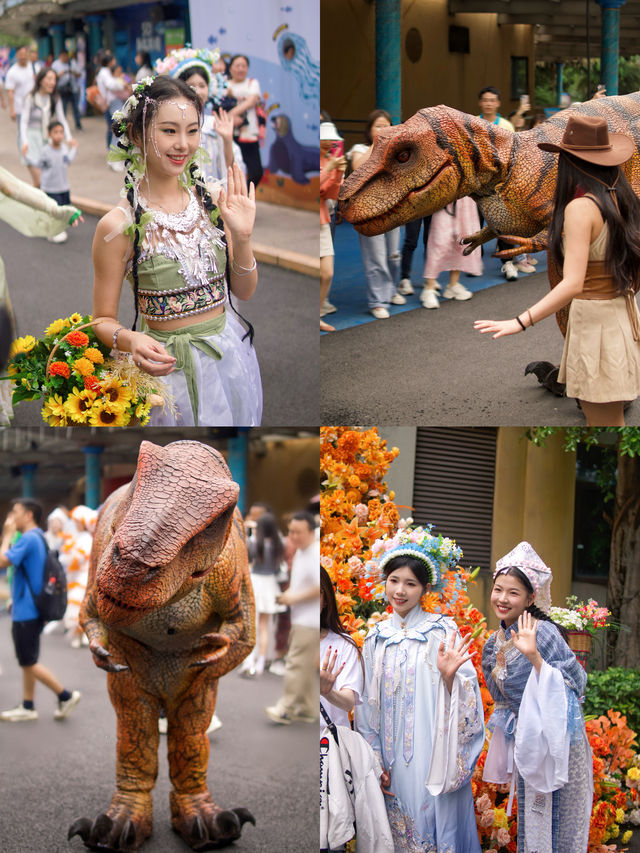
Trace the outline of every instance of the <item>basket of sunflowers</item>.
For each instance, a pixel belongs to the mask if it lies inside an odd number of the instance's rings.
[[[13,386],[12,401],[14,406],[23,401],[43,399],[42,418],[49,426],[144,426],[149,422],[151,407],[169,405],[163,381],[146,373],[135,366],[129,354],[121,353],[111,354],[111,350],[98,339],[92,326],[103,321],[75,313],[66,318],[57,320],[50,324],[39,340],[30,335],[15,339],[10,350],[8,373]]]

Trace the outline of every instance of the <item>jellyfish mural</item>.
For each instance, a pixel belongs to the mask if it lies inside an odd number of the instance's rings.
[[[289,73],[293,74],[298,84],[300,97],[306,101],[312,100],[319,101],[319,93],[320,73],[319,62],[312,57],[304,37],[290,31],[287,24],[283,24],[274,31],[273,40],[277,42],[277,48],[281,66]]]

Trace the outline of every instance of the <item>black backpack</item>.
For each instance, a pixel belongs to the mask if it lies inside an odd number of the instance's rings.
[[[43,572],[43,581],[41,591],[37,595],[33,593],[26,570],[23,568],[26,581],[34,603],[42,619],[47,622],[62,619],[67,608],[67,585],[65,572],[59,560],[57,552],[50,550],[44,536],[40,534],[46,550]]]

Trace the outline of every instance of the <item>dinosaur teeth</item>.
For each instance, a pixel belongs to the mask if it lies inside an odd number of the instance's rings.
[[[101,591],[101,595],[109,601],[120,609],[135,611],[139,609],[139,608],[115,598],[102,590]]]

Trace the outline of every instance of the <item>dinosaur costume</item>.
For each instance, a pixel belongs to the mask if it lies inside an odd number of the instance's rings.
[[[69,837],[78,834],[91,850],[136,851],[152,831],[152,791],[157,773],[158,719],[162,709],[167,716],[172,826],[193,850],[213,849],[238,838],[244,821],[256,822],[246,808],[223,810],[214,803],[205,783],[210,745],[206,732],[215,707],[218,679],[248,656],[255,642],[254,600],[249,577],[243,522],[236,505],[239,491],[220,453],[196,441],[178,441],[161,448],[146,441],[141,444],[135,478],[109,496],[97,521],[88,587],[80,616],[96,665],[107,671],[108,691],[117,716],[116,790],[109,808],[93,821],[83,817],[70,826]]]

